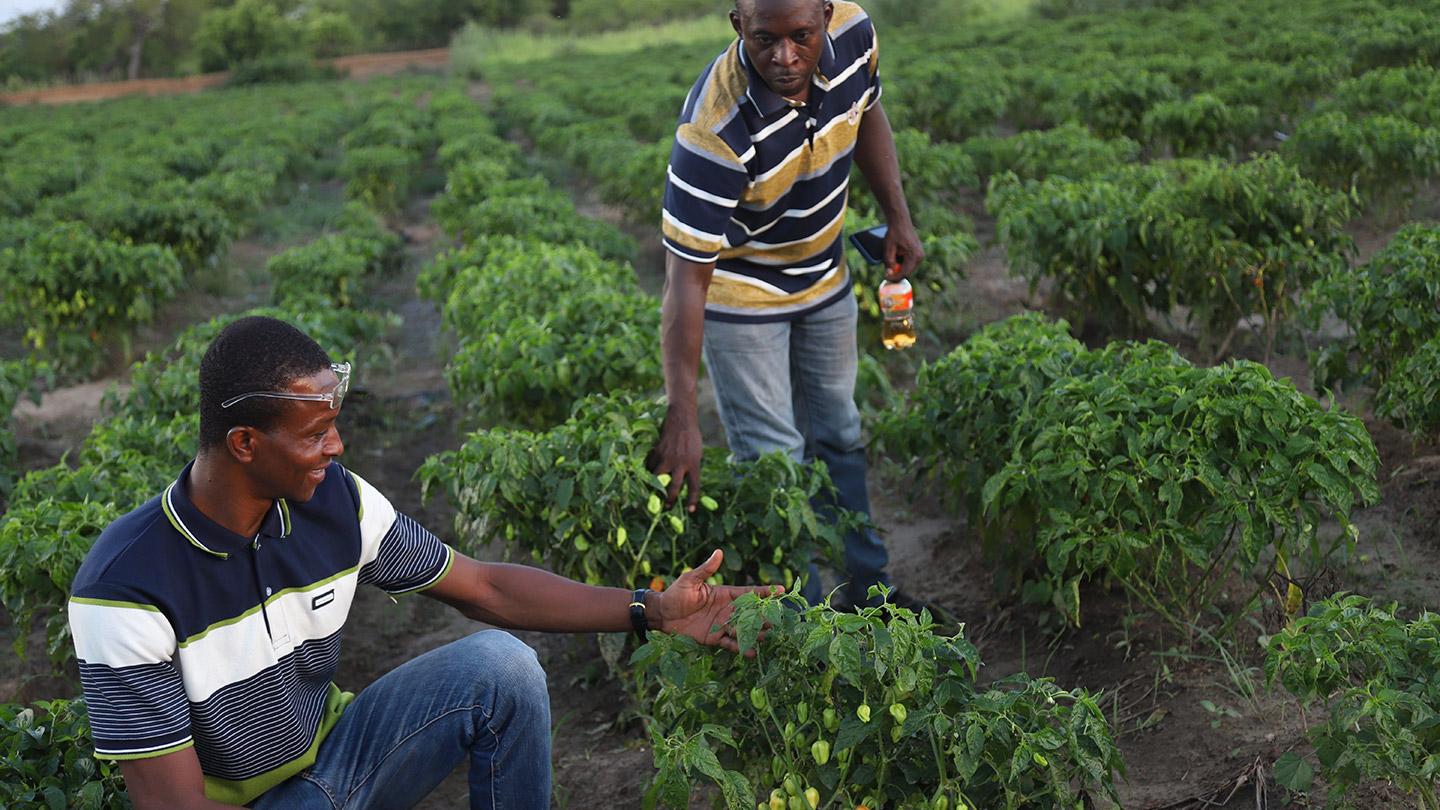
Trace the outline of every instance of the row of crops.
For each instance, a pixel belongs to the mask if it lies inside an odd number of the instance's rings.
[[[334,85],[231,91],[180,101],[156,100],[8,115],[0,139],[6,146],[4,183],[31,193],[16,197],[0,231],[21,236],[0,251],[7,272],[5,327],[22,334],[28,356],[0,365],[0,406],[5,406],[7,429],[0,432],[0,482],[9,498],[0,521],[0,596],[18,654],[47,655],[54,672],[74,676],[74,657],[65,612],[70,582],[89,548],[108,524],[161,490],[194,454],[198,432],[198,366],[206,346],[226,325],[247,314],[280,317],[301,327],[337,357],[353,360],[362,371],[387,357],[383,339],[399,322],[365,292],[401,264],[401,240],[383,221],[404,202],[436,143],[433,116],[423,102],[438,81],[416,78],[349,88],[338,94]],[[147,354],[129,370],[128,387],[107,393],[99,418],[79,446],[53,466],[17,476],[8,416],[15,400],[59,379],[74,379],[92,373],[172,296],[216,273],[230,241],[246,232],[263,211],[309,183],[341,183],[347,201],[328,217],[319,237],[275,253],[264,266],[269,305],[211,318],[184,329],[170,346]],[[0,790],[4,806],[128,807],[116,768],[91,760],[83,701],[52,700],[32,706],[0,705],[0,744],[8,771]],[[44,154],[59,155],[68,170],[56,173]],[[43,650],[27,649],[33,633],[43,633]]]
[[[1351,0],[1343,3],[1217,2],[1043,21],[1027,19],[955,30],[884,29],[886,107],[894,126],[907,191],[930,258],[922,276],[937,288],[953,284],[974,246],[971,227],[956,206],[959,188],[988,188],[983,204],[1014,269],[1035,287],[1046,286],[1075,323],[1091,322],[1110,335],[1126,337],[1162,330],[1191,330],[1217,358],[1253,333],[1266,351],[1314,308],[1322,315],[1347,301],[1331,294],[1296,305],[1327,276],[1345,275],[1356,248],[1341,229],[1363,213],[1400,216],[1412,195],[1440,173],[1440,93],[1435,4]],[[491,68],[498,119],[526,131],[538,148],[588,173],[600,193],[643,224],[655,221],[676,114],[702,62],[726,43],[718,39],[713,48],[662,49],[621,56],[575,56],[545,64]],[[874,221],[873,203],[857,189],[852,227]],[[1421,414],[1434,394],[1394,406]]]
[[[961,30],[881,29],[887,97],[908,196],[929,255],[921,276],[936,290],[956,286],[978,244],[969,215],[986,219],[1016,273],[1091,334],[1120,339],[1159,334],[1193,344],[1206,359],[1311,347],[1311,372],[1323,390],[1372,392],[1376,415],[1427,437],[1440,429],[1440,227],[1410,223],[1363,263],[1347,229],[1358,221],[1397,222],[1440,172],[1440,10],[1433,3],[1216,1],[1168,9],[1004,23]],[[1367,780],[1383,780],[1433,803],[1434,773],[1420,768],[1440,747],[1407,730],[1440,708],[1425,675],[1433,616],[1409,622],[1361,597],[1334,597],[1313,606],[1300,584],[1356,552],[1355,511],[1379,500],[1377,451],[1361,419],[1310,398],[1257,362],[1196,366],[1164,343],[1118,340],[1092,349],[1072,338],[1070,325],[1025,315],[984,329],[926,367],[891,413],[869,411],[872,449],[918,472],[967,524],[1003,589],[1067,622],[1080,623],[1083,593],[1110,588],[1183,639],[1226,637],[1269,602],[1288,625],[1271,640],[1265,665],[1271,680],[1333,719],[1312,728],[1313,760],[1287,753],[1276,771],[1286,788],[1308,789],[1314,761],[1336,799]],[[1025,733],[1010,740],[968,709],[964,670],[974,651],[930,627],[759,605],[741,610],[741,624],[781,627],[754,660],[705,658],[675,642],[653,643],[636,656],[658,670],[657,683],[632,690],[648,709],[659,771],[648,798],[682,807],[694,781],[713,781],[729,806],[805,806],[814,787],[821,805],[1050,807],[1081,791],[1100,796],[1121,766],[1107,735],[1069,748],[1016,718],[1088,730],[1087,694],[1069,692],[1060,709],[1033,709],[1033,682],[999,683],[985,696]],[[587,401],[559,428],[509,445],[484,432],[428,471],[430,485],[444,484],[461,514],[461,532],[502,539],[520,554],[605,581],[647,571],[652,547],[626,552],[638,532],[649,542],[668,512],[634,508],[658,489],[638,465],[654,434],[611,441],[606,429],[645,417],[630,402]],[[727,44],[488,66],[495,120],[575,172],[638,225],[655,224],[676,115],[702,63]],[[629,513],[593,509],[624,477],[609,460],[627,454],[637,482]],[[878,220],[857,173],[848,231]],[[746,501],[725,489],[728,470],[705,482],[724,516]],[[709,517],[676,514],[677,543]],[[931,693],[898,675],[908,668],[935,675]],[[916,706],[924,706],[925,732],[911,736]],[[1001,762],[989,761],[991,739],[1005,740]],[[1385,637],[1360,650],[1348,642],[1372,633]],[[953,346],[953,325],[934,344]]]

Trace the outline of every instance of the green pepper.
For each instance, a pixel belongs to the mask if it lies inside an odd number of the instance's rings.
[[[787,803],[790,810],[806,810],[804,799],[798,795],[790,796]]]
[[[657,515],[661,512],[662,506],[662,502],[659,496],[655,494],[650,494],[647,504],[647,511],[653,515]]]
[[[770,810],[785,810],[786,806],[785,798],[779,789],[773,789],[770,794],[769,801],[769,806]]]
[[[898,724],[891,726],[890,736],[893,742],[898,742],[902,735],[902,726]]]
[[[949,802],[947,797],[942,794],[935,797],[932,803],[932,810],[948,810],[949,806]]]
[[[783,730],[783,737],[787,742],[791,740],[796,736],[797,728],[793,721],[788,721]]]
[[[892,703],[889,707],[889,711],[896,724],[903,725],[908,717],[908,712],[905,706],[901,703]]]
[[[871,718],[871,710],[868,704],[864,704],[862,703],[856,710],[857,717],[864,723],[868,723]]]
[[[820,796],[818,790],[813,787],[807,787],[804,792],[805,800],[810,810],[817,810],[820,802]]]
[[[796,713],[800,723],[803,724],[808,722],[810,710],[809,705],[805,703],[800,703],[796,705]]]
[[[684,531],[685,525],[683,521],[680,517],[673,515],[669,515],[669,521],[672,528],[676,533],[683,533]]]
[[[801,793],[801,784],[798,777],[793,774],[787,774],[783,782],[786,792],[792,797],[798,797]]]
[[[715,511],[718,507],[718,502],[710,496],[702,496],[699,500],[700,504],[708,511]]]
[[[818,765],[824,766],[829,761],[830,755],[830,744],[824,740],[817,740],[811,747],[811,751],[812,757]]]
[[[749,697],[753,707],[758,710],[764,710],[767,705],[767,698],[765,692],[759,687],[755,687],[750,690]]]
[[[826,708],[822,713],[822,722],[827,731],[833,732],[837,730],[839,724],[838,713],[832,708]]]

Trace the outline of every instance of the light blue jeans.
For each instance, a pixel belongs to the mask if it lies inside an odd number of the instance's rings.
[[[858,308],[853,296],[847,295],[836,302],[795,320],[771,323],[734,323],[706,320],[702,354],[716,394],[718,409],[732,455],[739,460],[751,460],[766,452],[782,450],[801,463],[818,458],[825,463],[836,487],[835,506],[869,515],[865,454],[861,433],[861,420],[854,396],[858,360],[856,334]],[[845,538],[846,596],[852,604],[864,604],[869,586],[889,583],[885,571],[889,558],[881,537],[869,530],[850,532]],[[801,593],[812,603],[823,595],[814,565]]]
[[[316,764],[263,794],[250,806],[259,810],[396,810],[412,807],[441,783],[459,764],[469,759],[470,808],[528,810],[550,807],[551,771],[550,707],[545,675],[532,649],[503,630],[485,630],[419,656],[389,672],[359,693],[320,747]]]

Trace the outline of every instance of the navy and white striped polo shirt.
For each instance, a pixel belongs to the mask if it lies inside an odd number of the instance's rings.
[[[708,319],[737,322],[785,321],[832,303],[849,292],[842,238],[852,157],[862,116],[879,100],[878,49],[872,23],[858,4],[837,1],[807,103],[798,106],[772,91],[750,63],[738,39],[708,67],[690,91],[680,117],[664,194],[663,230],[665,246],[679,257],[701,263],[717,262],[705,306]]]
[[[193,745],[205,776],[206,795],[213,800],[242,805],[313,763],[319,746],[353,696],[334,685],[342,631],[358,583],[372,584],[396,595],[421,590],[443,579],[453,562],[453,551],[412,519],[397,512],[381,493],[335,462],[311,500],[301,504],[277,500],[254,539],[237,535],[201,514],[188,497],[186,483],[193,461],[163,493],[111,524],[89,552],[73,583],[69,614],[97,757],[113,759],[151,758]]]

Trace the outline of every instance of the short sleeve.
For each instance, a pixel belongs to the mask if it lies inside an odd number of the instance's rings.
[[[73,595],[68,606],[69,621],[78,659],[81,682],[97,757],[118,760],[150,758],[192,746],[189,706],[180,673],[173,662],[177,647],[173,626],[155,606],[92,595]]]
[[[360,583],[373,585],[394,595],[424,590],[443,579],[453,563],[453,550],[432,533],[408,516],[398,512],[382,494],[357,475],[347,470],[352,477],[359,495],[362,549],[358,579]]]
[[[870,99],[865,109],[868,110],[872,108],[878,103],[883,92],[883,88],[879,71],[879,56],[878,37],[875,32],[872,24],[870,31],[871,36],[870,49],[870,54],[867,69],[870,79]]]
[[[724,233],[749,180],[745,165],[730,146],[719,135],[693,123],[682,123],[678,128],[668,167],[663,204],[663,235],[665,247],[678,257],[703,264],[716,261],[721,250],[727,246]]]

